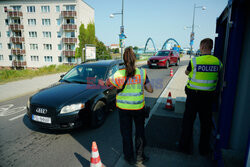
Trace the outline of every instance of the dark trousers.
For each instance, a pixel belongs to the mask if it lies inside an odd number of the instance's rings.
[[[132,135],[132,121],[134,121],[135,125],[136,132],[135,137],[135,146],[137,159],[139,159],[143,158],[144,154],[145,141],[144,128],[145,118],[143,112],[143,110],[122,110],[118,108],[120,121],[120,130],[122,138],[123,146],[123,152],[126,159],[130,159],[134,158]]]
[[[200,135],[199,150],[201,154],[206,154],[210,151],[209,143],[212,127],[212,108],[213,100],[215,96],[215,93],[213,92],[197,91],[186,88],[185,91],[187,95],[186,104],[182,125],[182,131],[180,141],[180,147],[182,151],[189,153],[191,153],[193,148],[193,126],[196,116],[197,112],[198,113],[200,122]]]

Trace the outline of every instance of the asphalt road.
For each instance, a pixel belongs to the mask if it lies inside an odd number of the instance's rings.
[[[92,141],[96,141],[98,146],[99,153],[102,161],[105,166],[114,166],[122,153],[122,145],[119,127],[118,112],[110,112],[104,124],[99,129],[90,129],[86,127],[69,131],[53,131],[39,128],[31,124],[25,114],[26,110],[25,106],[30,95],[21,97],[0,103],[0,166],[8,167],[9,166],[72,166],[76,167],[81,166],[89,166],[90,162]],[[166,86],[170,79],[170,68],[173,68],[174,74],[178,67],[172,66],[168,69],[163,68],[157,69],[148,69],[147,66],[142,66],[147,69],[148,76],[154,88],[154,94],[145,93],[146,101],[146,105],[151,106],[155,104],[157,99]]]

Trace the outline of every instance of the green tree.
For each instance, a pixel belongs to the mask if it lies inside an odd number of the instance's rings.
[[[96,44],[96,42],[95,37],[96,39],[95,34],[95,24],[92,22],[88,24],[87,27],[87,37],[85,38],[87,38],[86,42],[88,43],[86,44]]]
[[[75,57],[77,58],[81,57],[81,59],[85,61],[85,54],[84,56],[84,60],[82,57],[82,51],[85,46],[87,40],[86,36],[87,38],[87,30],[85,28],[84,24],[81,24],[79,28],[79,33],[78,37],[79,43],[78,48],[76,48],[76,53]]]
[[[114,51],[114,53],[119,53],[119,48],[115,48]]]
[[[139,49],[136,45],[135,47],[134,45],[133,50],[137,51]]]
[[[78,34],[79,44],[77,48],[76,47],[76,52],[74,53],[76,53],[75,57],[77,58],[81,57],[82,59],[82,51],[86,44],[91,44],[95,45],[96,44],[95,35],[95,24],[92,22],[90,22],[87,26],[87,28],[85,28],[84,24],[81,24],[79,28],[79,36]],[[86,58],[84,54],[84,58],[82,60],[86,61]]]

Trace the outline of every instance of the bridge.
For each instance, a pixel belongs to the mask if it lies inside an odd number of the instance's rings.
[[[167,39],[164,43],[161,48],[161,50],[172,49],[174,47],[180,46],[178,42],[173,38],[168,38],[170,39]],[[157,49],[153,40],[151,37],[149,37],[146,42],[144,49],[144,53],[147,53],[147,49],[149,41],[150,42],[152,42],[154,50],[154,53],[157,52]]]

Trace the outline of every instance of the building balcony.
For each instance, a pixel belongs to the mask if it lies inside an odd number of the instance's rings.
[[[64,50],[63,52],[63,56],[70,57],[71,56],[75,56],[75,51],[71,50]]]
[[[63,26],[62,24],[62,28],[64,31],[71,30],[76,30],[77,29],[77,25],[73,24],[64,24]]]
[[[25,61],[21,61],[13,60],[12,62],[12,66],[17,67],[23,67],[27,66],[27,62]]]
[[[76,11],[62,11],[61,14],[62,17],[76,17],[76,13],[77,15]]]
[[[62,38],[62,42],[68,44],[73,43],[77,43],[77,38],[71,38],[73,37],[69,38]]]
[[[19,44],[24,42],[24,37],[11,37],[10,40],[10,42]]]
[[[25,50],[26,49],[11,49],[11,54],[14,55],[24,55],[26,53]]]
[[[25,27],[21,24],[10,24],[9,27],[12,31],[23,30],[24,28]]]
[[[7,15],[10,17],[23,17],[23,13],[20,11],[8,11]]]

